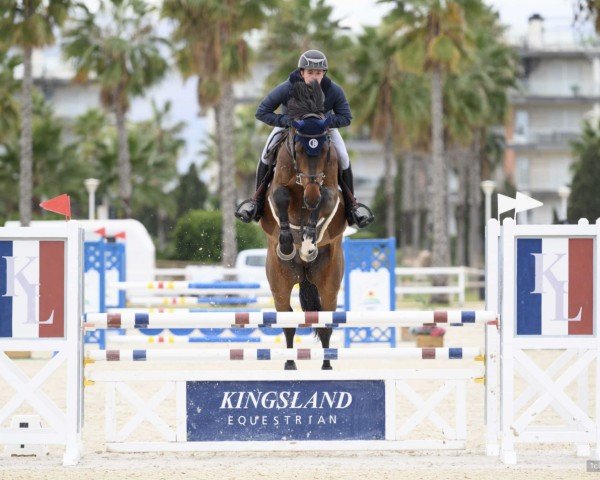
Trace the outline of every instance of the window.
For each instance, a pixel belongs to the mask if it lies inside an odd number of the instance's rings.
[[[522,157],[517,157],[516,162],[516,176],[515,180],[517,189],[530,188],[530,162],[528,158]]]
[[[524,142],[528,140],[529,134],[529,115],[527,111],[521,110],[517,110],[515,114],[515,129],[514,136],[516,141],[520,141]]]
[[[251,256],[253,255],[247,257],[246,261],[246,265],[248,266],[257,267],[264,267],[266,263],[266,256],[260,255]]]

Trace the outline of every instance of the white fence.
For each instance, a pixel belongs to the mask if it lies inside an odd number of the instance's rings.
[[[461,266],[455,267],[395,267],[396,283],[395,294],[400,300],[404,296],[441,294],[453,295],[460,306],[464,306],[467,290],[474,289],[480,289],[484,287],[484,270]],[[226,279],[236,279],[243,282],[245,278],[238,278],[239,274],[246,273],[246,270],[218,266],[210,267],[201,267],[211,270],[210,281],[216,281]],[[190,274],[193,270],[189,268],[166,268],[162,269],[155,269],[155,278],[177,277],[192,280]],[[436,286],[433,282],[435,276],[442,276],[447,277],[446,285]]]
[[[483,280],[484,274],[483,270],[461,266],[457,267],[395,267],[396,283],[395,294],[400,298],[406,295],[439,294],[455,295],[459,305],[464,305],[466,293],[467,289],[475,289],[482,288],[484,284]],[[447,277],[447,285],[436,286],[433,282],[435,276],[442,276]]]

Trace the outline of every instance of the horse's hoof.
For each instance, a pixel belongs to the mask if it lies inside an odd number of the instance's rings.
[[[333,370],[333,367],[330,365],[323,365],[322,368],[322,370]]]
[[[285,365],[284,366],[284,370],[298,370],[294,361],[286,361]]]
[[[279,259],[283,261],[289,261],[293,259],[296,255],[297,251],[296,252],[296,247],[293,243],[292,245],[293,249],[291,253],[290,254],[286,254],[282,252],[280,248],[280,244],[278,244],[276,248],[276,252]]]

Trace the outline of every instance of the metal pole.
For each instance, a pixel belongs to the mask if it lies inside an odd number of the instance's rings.
[[[88,217],[91,221],[95,219],[95,193],[100,183],[98,179],[93,178],[89,178],[84,180],[84,185],[88,192],[88,206],[89,212]]]
[[[490,219],[492,215],[491,211],[491,196],[496,186],[496,182],[489,180],[483,180],[480,185],[484,193],[485,197],[485,222],[487,223],[489,219]]]
[[[568,199],[572,190],[568,186],[564,185],[558,188],[558,194],[561,200],[560,215],[561,216],[560,220],[567,222],[567,215]]]

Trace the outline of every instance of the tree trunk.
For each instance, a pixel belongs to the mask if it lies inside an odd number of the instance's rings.
[[[413,173],[412,177],[413,183],[412,187],[413,209],[413,234],[412,243],[413,247],[416,252],[420,251],[423,245],[423,225],[425,216],[424,213],[426,211],[424,199],[427,188],[427,181],[424,181],[427,177],[424,167],[424,157],[420,153],[416,153],[413,162]]]
[[[132,189],[131,178],[131,168],[130,155],[128,141],[128,135],[126,125],[125,107],[121,99],[121,94],[115,95],[115,112],[118,137],[118,164],[119,186],[119,194],[122,204],[122,209],[120,209],[124,214],[124,218],[131,218],[132,211],[131,202]]]
[[[447,204],[447,168],[444,156],[443,124],[442,75],[437,67],[431,73],[431,91],[432,99],[431,103],[432,123],[432,186],[431,209],[433,228],[433,241],[432,262],[433,266],[448,266],[450,262],[448,231]]]
[[[402,163],[402,216],[404,224],[400,236],[400,247],[403,255],[407,254],[406,250],[410,241],[414,236],[414,232],[411,228],[411,222],[414,215],[415,206],[413,200],[414,197],[413,170],[414,161],[412,152],[408,152],[403,156]]]
[[[481,180],[481,155],[482,129],[476,129],[472,146],[472,160],[469,171],[469,266],[476,268],[482,268],[484,264],[483,259],[483,241],[481,233],[481,206],[482,194],[480,186]]]
[[[457,151],[456,166],[458,174],[458,203],[456,211],[457,236],[456,241],[456,265],[466,265],[466,253],[467,227],[467,217],[468,213],[467,206],[468,164],[471,158],[469,150],[460,147]]]
[[[395,237],[395,194],[396,162],[394,161],[393,140],[393,135],[391,122],[387,122],[384,147],[385,176],[384,179],[384,188],[386,203],[386,237]]]
[[[21,114],[20,159],[19,198],[19,210],[21,225],[26,226],[30,225],[32,214],[33,167],[32,134],[32,90],[33,86],[32,69],[32,48],[24,48],[23,53],[23,65],[24,69],[22,87]]]
[[[450,266],[447,204],[447,169],[444,154],[443,121],[443,83],[441,70],[436,67],[431,72],[431,105],[432,139],[432,194],[430,199],[433,231],[432,248],[432,267]],[[441,276],[434,279],[434,285],[446,285],[446,277]],[[447,301],[447,296],[434,296],[434,302]]]
[[[158,247],[160,251],[164,251],[166,247],[166,241],[165,222],[167,218],[167,212],[163,208],[159,207],[157,210],[157,241]]]
[[[237,253],[237,246],[234,211],[235,201],[235,184],[236,174],[235,170],[234,131],[234,100],[232,84],[226,81],[222,86],[222,97],[215,109],[217,120],[217,143],[221,189],[220,194],[220,207],[222,215],[222,265],[226,267],[234,267]]]

